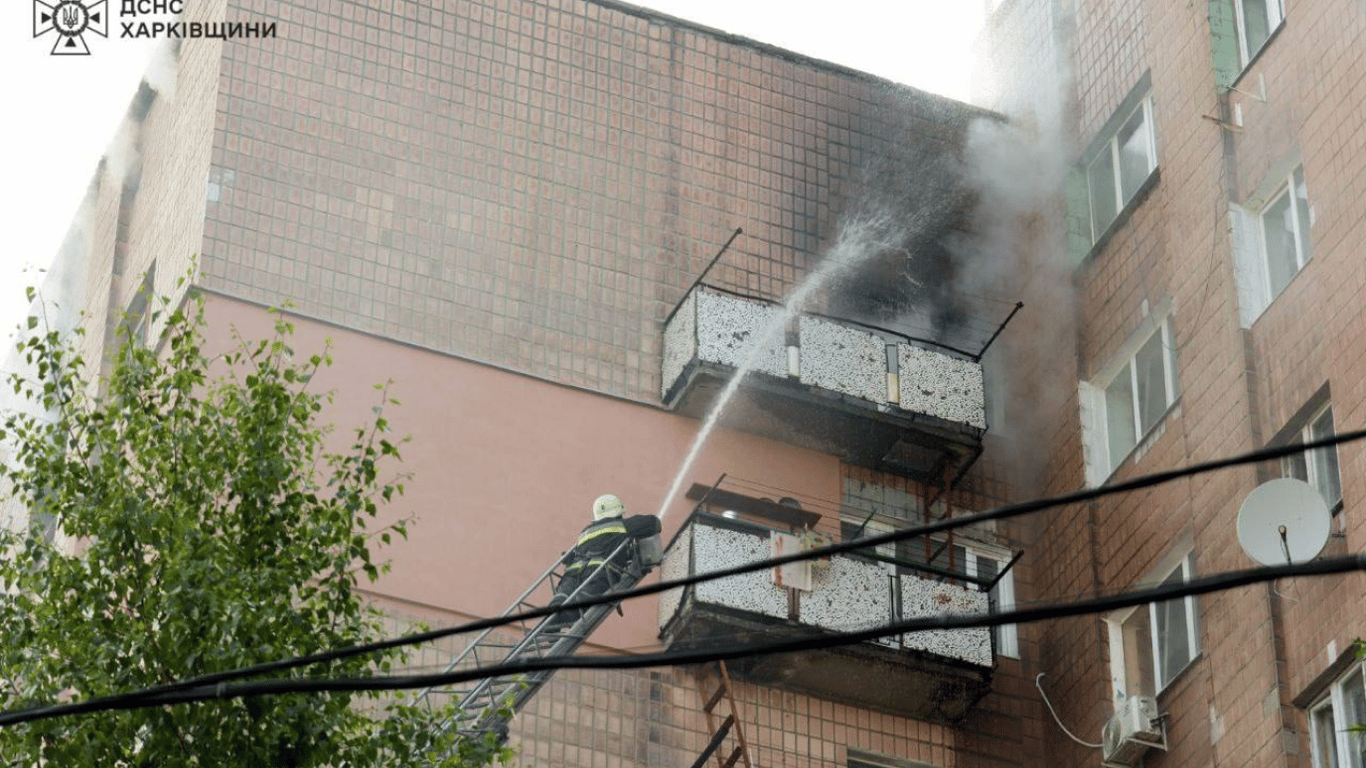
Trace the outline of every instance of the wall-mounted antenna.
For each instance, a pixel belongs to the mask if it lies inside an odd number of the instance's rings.
[[[1329,537],[1331,525],[1331,513],[1321,494],[1307,482],[1292,478],[1281,478],[1266,482],[1252,491],[1243,502],[1237,517],[1237,533],[1240,544],[1249,557],[1265,566],[1301,563],[1313,560],[1322,551]]]

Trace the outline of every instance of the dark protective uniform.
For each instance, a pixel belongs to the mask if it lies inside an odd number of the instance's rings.
[[[609,564],[589,581],[574,599],[579,600],[603,595],[611,590],[617,577],[627,567],[633,548],[626,548],[608,563],[608,558],[627,539],[643,539],[659,534],[663,528],[660,519],[652,515],[636,515],[627,517],[612,517],[596,520],[583,529],[567,560],[567,565],[551,602],[552,607],[565,602],[594,571],[605,562]],[[583,612],[571,610],[552,616],[545,628],[549,631],[555,631],[578,620]]]

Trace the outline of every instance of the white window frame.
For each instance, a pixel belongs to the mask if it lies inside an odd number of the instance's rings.
[[[1272,37],[1283,21],[1285,14],[1282,0],[1264,0],[1266,7],[1267,36],[1254,51],[1250,48],[1247,29],[1247,15],[1245,7],[1246,0],[1233,0],[1236,18],[1237,34],[1241,67],[1246,68]]]
[[[1303,459],[1307,477],[1302,478],[1322,494],[1329,509],[1336,511],[1342,507],[1341,490],[1342,486],[1340,462],[1336,445],[1304,452],[1295,456],[1286,456],[1281,459],[1281,472],[1283,477],[1299,477],[1294,470],[1295,459]],[[1335,435],[1336,429],[1331,403],[1325,403],[1312,412],[1285,443],[1290,444],[1303,444]],[[1336,489],[1324,488],[1318,476],[1331,455],[1331,468],[1335,478]],[[1323,434],[1319,428],[1325,417],[1329,420],[1329,432]]]
[[[1240,318],[1244,328],[1249,328],[1311,261],[1313,256],[1310,235],[1314,218],[1313,205],[1308,193],[1303,164],[1297,162],[1286,171],[1270,178],[1275,190],[1266,196],[1256,195],[1244,205],[1230,205],[1240,304]],[[1289,211],[1296,267],[1283,287],[1272,289],[1271,256],[1267,249],[1266,214],[1287,195],[1291,196]],[[1302,187],[1307,213],[1302,212],[1293,197]]]
[[[1136,106],[1122,113],[1122,118],[1112,121],[1113,127],[1108,127],[1101,146],[1087,156],[1082,167],[1082,173],[1087,189],[1087,210],[1092,244],[1096,243],[1122,213],[1158,166],[1157,147],[1154,120],[1153,99],[1150,91],[1143,95]],[[1148,168],[1127,198],[1124,193],[1119,138],[1121,133],[1135,115],[1143,114],[1142,136],[1146,145]],[[1115,215],[1107,221],[1098,221],[1094,203],[1095,193],[1093,189],[1092,170],[1099,160],[1109,157],[1112,174],[1109,180],[1115,206]]]
[[[1117,705],[1129,695],[1142,694],[1158,696],[1201,655],[1198,602],[1194,596],[1179,598],[1185,613],[1186,639],[1189,656],[1182,664],[1163,679],[1162,659],[1163,641],[1158,632],[1154,609],[1162,603],[1150,603],[1114,612],[1106,616],[1110,651],[1111,678]],[[1129,657],[1125,642],[1125,624],[1139,611],[1148,611],[1148,641],[1142,652],[1148,654],[1153,679],[1145,681],[1129,681],[1128,676]],[[1192,551],[1182,548],[1183,553],[1174,559],[1170,555],[1143,585],[1155,587],[1180,572],[1182,581],[1190,581],[1194,575],[1194,559]]]
[[[1089,484],[1096,487],[1111,476],[1121,463],[1161,427],[1165,415],[1175,403],[1179,394],[1176,370],[1174,335],[1172,330],[1170,303],[1152,312],[1122,346],[1115,358],[1090,381],[1080,383],[1086,472]],[[1144,415],[1138,391],[1138,355],[1156,335],[1159,339],[1162,353],[1164,410],[1147,430],[1143,428]],[[1129,388],[1134,417],[1134,443],[1126,448],[1121,455],[1112,455],[1107,398],[1108,389],[1120,377],[1127,374],[1130,379]]]
[[[1354,663],[1347,672],[1337,678],[1322,697],[1308,708],[1312,759],[1315,768],[1366,768],[1366,760],[1360,752],[1366,746],[1366,735],[1346,731],[1347,727],[1356,723],[1345,722],[1348,717],[1350,686],[1354,684],[1364,686],[1358,693],[1362,697],[1366,697],[1366,671],[1361,663]],[[1326,711],[1333,719],[1333,732],[1330,736],[1324,733],[1320,717]],[[1333,750],[1332,756],[1324,755],[1323,746],[1327,742]]]
[[[962,546],[966,554],[965,570],[968,576],[975,578],[982,578],[978,564],[982,558],[996,563],[996,575],[1010,563],[1011,556],[1008,552],[974,542],[955,539],[954,546]],[[1012,658],[1020,658],[1018,634],[1018,624],[1002,624],[991,628],[996,647],[996,654]],[[1011,610],[1015,607],[1014,573],[1012,568],[1001,577],[996,586],[996,612]]]

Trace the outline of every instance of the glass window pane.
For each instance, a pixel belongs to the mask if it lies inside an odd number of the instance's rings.
[[[1120,183],[1122,199],[1127,203],[1136,193],[1152,169],[1149,135],[1146,125],[1145,111],[1141,106],[1119,132],[1118,139],[1120,163]]]
[[[1309,477],[1306,457],[1304,453],[1297,453],[1286,456],[1282,460],[1282,476],[1309,481]]]
[[[1336,744],[1336,728],[1333,711],[1331,705],[1325,705],[1312,713],[1312,726],[1314,750],[1314,762],[1315,768],[1339,768]]]
[[[1135,424],[1134,403],[1131,378],[1131,367],[1127,364],[1105,390],[1106,410],[1106,425],[1111,469],[1117,466],[1127,455],[1137,443]]]
[[[1297,167],[1293,175],[1295,213],[1298,226],[1299,261],[1301,267],[1310,259],[1311,253],[1309,233],[1310,229],[1310,215],[1307,188],[1304,180],[1302,167]]]
[[[1098,239],[1118,213],[1116,194],[1115,170],[1111,151],[1111,147],[1108,143],[1100,154],[1092,163],[1087,172],[1092,216],[1092,241]]]
[[[1269,285],[1272,297],[1280,294],[1298,270],[1295,235],[1291,218],[1291,195],[1283,193],[1262,213],[1265,252],[1268,261]]]
[[[1145,434],[1156,425],[1168,406],[1166,385],[1165,358],[1163,343],[1163,335],[1159,329],[1138,352],[1135,358],[1135,363],[1137,378],[1137,396],[1139,407],[1139,422],[1142,433]]]
[[[1344,710],[1341,727],[1345,728],[1351,725],[1366,723],[1366,688],[1363,684],[1362,670],[1359,668],[1342,683],[1343,691]],[[1345,765],[1351,768],[1364,768],[1362,734],[1344,732],[1346,746]]]
[[[1241,4],[1242,8],[1243,34],[1246,51],[1246,55],[1249,60],[1257,53],[1266,42],[1269,37],[1271,29],[1268,12],[1268,4],[1275,5],[1279,0],[1242,0]]]
[[[1189,640],[1189,619],[1187,611],[1187,600],[1179,599],[1155,604],[1155,629],[1160,657],[1158,663],[1160,678],[1160,686],[1164,687],[1179,672],[1188,664],[1193,656]],[[1183,569],[1178,569],[1164,581],[1164,585],[1183,582]]]
[[[1341,498],[1341,491],[1337,452],[1335,446],[1318,449],[1314,452],[1315,486],[1322,493],[1330,507],[1336,504]],[[1310,426],[1310,440],[1324,439],[1334,435],[1334,429],[1332,412],[1329,408]]]

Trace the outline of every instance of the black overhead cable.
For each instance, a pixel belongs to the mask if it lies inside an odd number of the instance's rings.
[[[228,681],[371,653],[546,616],[566,610],[622,601],[717,579],[764,570],[780,565],[859,550],[987,521],[1021,516],[1050,508],[1163,484],[1182,478],[1246,464],[1250,464],[1366,438],[1366,430],[1356,430],[1313,441],[1265,448],[1230,457],[1147,475],[1113,484],[999,507],[980,513],[954,518],[789,555],[643,586],[624,592],[568,602],[552,608],[538,608],[518,614],[475,620],[461,625],[215,673],[127,693],[91,699],[79,703],[0,713],[0,726],[20,721],[13,718],[28,713],[46,713],[42,717],[138,706],[144,701],[155,700],[192,690],[213,687],[226,691]],[[991,626],[989,617],[977,616],[978,623],[960,626]],[[914,630],[886,629],[868,637]],[[864,633],[852,633],[850,643],[864,639]],[[952,627],[918,626],[914,631]],[[1035,619],[1009,619],[1000,623],[1039,620]],[[1016,616],[1021,611],[992,616]],[[715,658],[734,658],[745,653]]]
[[[698,650],[622,656],[581,656],[541,658],[437,674],[415,675],[261,680],[202,686],[166,693],[127,697],[123,700],[95,699],[79,703],[1,713],[0,726],[75,714],[220,700],[263,695],[417,689],[539,671],[566,669],[629,669],[726,661],[760,654],[787,653],[824,649],[910,632],[991,627],[1103,612],[1220,591],[1294,576],[1321,576],[1366,570],[1366,553],[1296,564],[1248,569],[1113,595],[987,614],[928,617],[905,620],[866,630]]]

